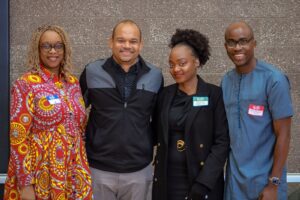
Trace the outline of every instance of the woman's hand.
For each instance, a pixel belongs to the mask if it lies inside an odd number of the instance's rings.
[[[22,187],[20,191],[20,195],[22,200],[36,200],[35,195],[34,187],[33,185],[29,185],[29,186]]]
[[[204,200],[208,199],[208,195],[207,194],[209,193],[209,189],[205,186],[202,184],[198,183],[194,183],[193,185],[190,194],[191,192],[190,199],[193,200]]]

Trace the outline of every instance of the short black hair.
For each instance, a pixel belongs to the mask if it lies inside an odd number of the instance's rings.
[[[132,20],[128,19],[124,19],[124,20],[119,21],[114,27],[113,29],[111,38],[114,39],[115,34],[116,30],[117,29],[119,25],[124,24],[130,24],[136,26],[139,32],[140,36],[140,40],[142,40],[142,33],[140,28],[137,23]]]
[[[174,35],[173,35],[169,44],[169,47],[172,48],[179,44],[182,45],[186,45],[190,47],[191,47],[193,53],[198,59],[199,57],[200,64],[203,65],[208,61],[211,54],[210,55],[210,50],[209,41],[207,37],[199,32],[195,30],[191,29],[176,29],[176,31]]]

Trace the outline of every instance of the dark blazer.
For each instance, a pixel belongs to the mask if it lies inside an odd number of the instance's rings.
[[[202,97],[208,97],[208,105],[204,106],[192,107],[189,111],[185,126],[185,149],[187,160],[188,175],[191,189],[193,184],[197,182],[202,184],[211,190],[208,195],[208,199],[223,200],[224,180],[224,176],[223,171],[224,165],[228,156],[229,144],[228,125],[222,97],[222,92],[220,87],[205,82],[198,76],[198,80],[197,93],[193,96]],[[178,84],[174,84],[167,87],[159,94],[155,120],[157,134],[157,149],[155,161],[155,170],[153,184],[153,200],[167,200],[167,165],[169,128],[168,121],[168,115],[171,104],[177,90]]]

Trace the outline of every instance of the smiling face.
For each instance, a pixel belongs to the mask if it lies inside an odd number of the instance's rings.
[[[169,70],[173,78],[179,85],[184,84],[192,83],[193,81],[197,80],[197,70],[200,64],[199,59],[194,56],[191,47],[190,47],[186,45],[179,45],[181,44],[177,45],[173,48],[172,49],[169,56],[169,62],[170,70]]]
[[[64,48],[60,48],[63,43],[61,38],[57,32],[49,30],[42,34],[39,44],[40,48],[39,49],[40,61],[44,66],[45,68],[54,73],[57,74],[59,73],[59,69],[64,58]]]
[[[256,42],[253,37],[253,34],[249,27],[242,23],[237,23],[230,25],[227,29],[225,35],[225,41],[226,39],[225,46],[226,50],[229,57],[235,65],[237,69],[238,70],[242,71],[246,71],[246,72],[252,69],[255,65],[255,63],[254,50],[256,46]],[[232,43],[238,43],[234,45],[229,45]],[[244,42],[247,41],[249,42]]]
[[[122,67],[128,68],[128,67],[132,66],[136,62],[138,55],[139,55],[142,48],[142,44],[140,31],[136,25],[131,23],[121,23],[116,27],[114,31],[113,38],[110,39],[110,47],[112,50],[113,57],[116,62]]]

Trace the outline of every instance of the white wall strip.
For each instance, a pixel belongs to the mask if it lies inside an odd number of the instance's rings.
[[[288,173],[287,176],[287,182],[290,183],[300,183],[300,173]]]
[[[288,173],[287,176],[287,182],[290,183],[300,183],[300,173]],[[6,175],[7,174],[0,174],[0,184],[4,184],[5,183]]]
[[[0,172],[0,184],[4,184],[5,183],[6,175],[7,174],[1,174]]]

